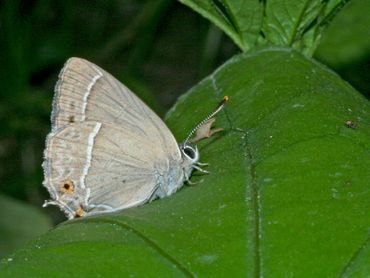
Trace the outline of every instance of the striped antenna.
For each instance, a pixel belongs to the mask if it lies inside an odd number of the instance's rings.
[[[228,96],[224,96],[223,99],[211,113],[197,125],[195,126],[197,127],[193,128],[187,137],[183,144],[186,145],[195,132],[202,126],[210,119],[214,117],[216,114],[222,110],[226,103],[227,101],[228,103],[229,98]]]

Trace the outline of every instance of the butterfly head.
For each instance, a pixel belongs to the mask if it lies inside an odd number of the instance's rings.
[[[199,158],[199,152],[197,146],[193,146],[189,143],[187,142],[185,142],[179,145],[180,149],[183,159],[189,164],[192,165],[198,162]]]
[[[181,152],[182,160],[182,167],[184,176],[186,181],[188,181],[193,168],[205,173],[208,171],[202,170],[200,166],[205,164],[199,162],[200,155],[197,146],[191,144],[191,142],[195,142],[194,138],[192,139],[193,135],[199,130],[203,129],[206,127],[201,138],[207,137],[213,132],[210,130],[210,126],[213,122],[213,120],[209,126],[209,121],[212,120],[215,115],[222,110],[229,98],[225,96],[215,109],[208,116],[192,129],[187,137],[183,143],[179,144],[179,148]],[[204,134],[207,133],[207,135]]]

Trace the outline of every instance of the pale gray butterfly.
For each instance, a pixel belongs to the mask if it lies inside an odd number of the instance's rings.
[[[60,74],[56,86],[51,117],[52,129],[47,137],[43,166],[45,178],[43,184],[48,190],[52,199],[45,202],[44,206],[51,204],[59,206],[69,218],[105,212],[111,212],[140,205],[155,199],[171,195],[179,189],[189,178],[193,169],[204,171],[200,167],[198,148],[190,143],[192,135],[206,125],[223,107],[227,100],[226,96],[216,109],[194,128],[183,143],[178,144],[170,131],[161,119],[146,105],[126,87],[111,75],[96,65],[79,58],[69,58]]]

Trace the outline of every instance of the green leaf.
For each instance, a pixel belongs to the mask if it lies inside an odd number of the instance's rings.
[[[23,245],[28,241],[45,232],[51,227],[51,221],[39,210],[29,205],[2,195],[0,195],[0,256],[1,258]]]
[[[179,1],[187,5],[208,19],[223,30],[241,49],[245,51],[253,47],[257,41],[262,26],[263,14],[263,5],[257,0],[248,0],[244,1],[238,0],[233,1],[223,0],[205,0],[201,1],[187,0],[181,0]]]
[[[326,1],[316,0],[271,0],[267,1],[253,0],[242,1],[240,0],[203,0],[199,1],[191,0],[179,0],[183,3],[187,5],[211,21],[229,35],[233,40],[243,51],[247,51],[255,47],[269,45],[290,46],[297,50],[309,55],[312,55],[318,43],[322,30],[335,15],[349,0],[330,0]]]
[[[370,176],[370,105],[366,99],[326,67],[289,49],[269,48],[257,52],[236,56],[183,96],[169,114],[168,123],[180,141],[186,137],[188,131],[211,110],[224,95],[231,96],[226,108],[217,118],[216,127],[224,127],[224,131],[199,144],[202,162],[208,162],[209,175],[194,174],[191,180],[198,185],[185,187],[173,196],[118,213],[68,221],[3,260],[0,265],[0,277],[109,277],[142,276],[257,277],[268,276],[283,277],[369,277],[369,258],[370,193],[368,183]],[[352,120],[355,125],[346,126],[347,120]]]
[[[370,53],[370,1],[366,0],[355,0],[350,3],[343,10],[333,21],[331,25],[324,31],[322,40],[315,54],[317,58],[336,69],[364,60],[369,59]]]

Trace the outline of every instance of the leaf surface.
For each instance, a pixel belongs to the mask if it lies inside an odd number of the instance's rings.
[[[199,144],[202,162],[208,162],[209,175],[193,174],[192,181],[200,184],[185,187],[173,196],[118,213],[68,221],[16,252],[0,263],[0,277],[7,277],[76,277],[120,277],[130,275],[140,276],[259,277],[362,277],[369,274],[369,258],[370,194],[368,182],[370,178],[370,106],[367,100],[328,68],[291,50],[283,48],[270,48],[234,57],[182,97],[170,112],[167,121],[179,141],[186,137],[188,131],[198,122],[227,94],[230,98],[227,108],[217,117],[216,126],[226,130]],[[357,125],[353,129],[344,124],[350,119]]]

